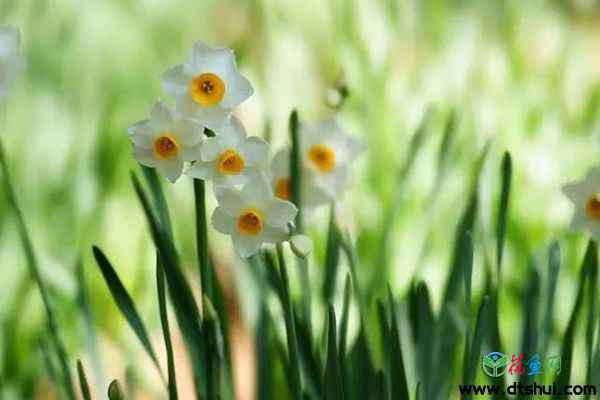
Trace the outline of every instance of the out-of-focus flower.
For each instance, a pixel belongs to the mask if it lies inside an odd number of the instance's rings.
[[[350,181],[351,173],[351,165],[358,155],[364,148],[361,141],[348,135],[335,119],[329,119],[313,124],[302,124],[300,140],[304,167],[308,170],[312,178],[312,182],[329,197],[329,201],[336,201],[346,189]]]
[[[212,214],[212,223],[216,230],[224,234],[231,235],[235,249],[241,257],[249,257],[258,251],[263,243],[279,243],[289,239],[290,233],[288,225],[296,217],[297,209],[293,204],[275,197],[266,179],[262,176],[245,185],[241,191],[233,188],[223,188],[217,191],[218,206]]]
[[[231,117],[227,123],[218,131],[216,136],[206,139],[201,146],[198,160],[185,173],[195,178],[213,181],[216,186],[232,186],[245,183],[260,174],[264,161],[267,157],[269,146],[265,141],[257,137],[247,137],[244,127],[237,118]]]
[[[290,148],[284,148],[276,153],[271,163],[270,172],[271,183],[276,196],[284,200],[291,200],[290,158]],[[330,202],[330,198],[327,193],[314,183],[314,175],[309,173],[307,169],[303,167],[301,195],[302,197],[302,205],[308,207],[315,207]]]
[[[204,127],[189,119],[182,118],[163,103],[159,101],[152,108],[149,119],[137,122],[128,129],[129,135],[134,145],[133,150],[135,159],[141,164],[148,167],[159,169],[171,182],[175,182],[182,172],[185,161],[194,161],[199,157]]]
[[[10,27],[0,27],[0,100],[8,94],[12,84],[20,72],[24,69],[25,63],[20,51],[20,34],[17,29]]]
[[[233,51],[226,48],[213,48],[201,42],[196,42],[186,63],[174,66],[161,76],[162,89],[176,99],[176,109],[187,117],[194,119],[213,130],[219,130],[231,114],[232,109],[252,95],[253,90],[249,81],[238,72]]]
[[[571,230],[588,230],[596,241],[600,240],[600,167],[590,170],[585,180],[568,184],[563,187],[563,193],[575,204],[575,212],[571,222]]]

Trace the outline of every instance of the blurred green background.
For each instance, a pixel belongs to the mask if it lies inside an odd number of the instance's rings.
[[[555,237],[562,245],[564,262],[558,287],[557,330],[563,331],[573,302],[578,265],[586,236],[567,232],[572,209],[559,190],[564,183],[581,177],[600,160],[600,2],[593,0],[520,1],[420,0],[250,0],[244,1],[90,0],[0,0],[0,23],[19,27],[28,68],[3,108],[1,134],[12,175],[72,358],[89,359],[89,335],[77,306],[76,263],[82,257],[105,373],[95,377],[99,380],[124,376],[126,366],[143,357],[141,348],[123,322],[91,258],[90,245],[97,244],[107,251],[150,326],[159,330],[154,284],[153,251],[142,214],[129,181],[130,171],[136,168],[125,129],[145,116],[156,97],[169,100],[160,90],[159,77],[166,68],[183,60],[196,40],[235,48],[240,68],[254,85],[255,95],[238,110],[249,134],[270,135],[273,153],[287,140],[287,118],[294,107],[305,121],[322,118],[334,112],[329,104],[341,82],[348,86],[349,96],[339,113],[344,126],[367,143],[368,149],[356,165],[353,187],[339,207],[339,222],[357,236],[361,261],[359,275],[366,283],[382,273],[379,234],[390,202],[398,208],[388,244],[389,264],[387,279],[396,294],[402,297],[413,279],[425,279],[431,290],[435,310],[439,308],[455,226],[464,204],[475,161],[488,141],[491,147],[481,178],[474,276],[476,292],[482,288],[486,260],[494,256],[493,230],[498,193],[500,157],[506,149],[513,155],[514,177],[500,307],[500,328],[507,349],[517,350],[522,317],[518,307],[531,260],[544,268],[547,244]],[[30,282],[12,216],[4,196],[0,196],[0,299],[2,391],[11,400],[36,391],[38,398],[51,398],[40,353],[40,340],[45,341],[45,321],[38,294]],[[184,177],[175,184],[166,186],[183,262],[195,273],[192,181]],[[231,268],[248,324],[254,324],[253,303],[256,297],[249,268],[234,257],[228,239],[212,230],[209,237],[216,257]],[[415,165],[402,188],[397,184],[398,171],[410,154],[409,141],[428,107],[434,111],[421,150],[415,154]],[[323,209],[309,219],[310,232],[316,244],[315,260],[322,260],[328,212]],[[153,374],[139,367],[131,370],[147,393],[161,393]],[[443,142],[444,125],[453,112],[458,127],[450,140]],[[310,274],[316,291],[321,286],[323,273],[316,262]],[[325,314],[319,308],[314,318],[320,326]]]

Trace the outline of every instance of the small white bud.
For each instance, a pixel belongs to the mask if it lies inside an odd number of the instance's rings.
[[[308,236],[300,234],[292,236],[290,240],[290,245],[293,252],[299,257],[304,258],[308,256],[312,252],[313,246],[312,240]]]

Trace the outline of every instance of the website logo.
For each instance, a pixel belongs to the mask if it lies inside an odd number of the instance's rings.
[[[508,371],[508,375],[514,375],[523,376],[521,375],[533,376],[541,374],[544,366],[540,354],[535,352],[530,358],[526,359],[522,353],[512,354],[510,360],[507,355],[499,352],[491,352],[483,355],[482,360],[482,366],[485,373],[491,377],[499,377],[503,375]],[[546,371],[555,375],[561,374],[561,358],[558,354],[547,357],[545,365]]]

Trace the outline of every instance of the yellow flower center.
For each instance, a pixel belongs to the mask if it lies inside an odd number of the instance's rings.
[[[586,213],[589,218],[595,220],[600,220],[600,201],[599,197],[597,193],[593,193],[589,198],[586,204]]]
[[[290,200],[291,196],[291,181],[289,177],[287,178],[282,178],[278,179],[275,183],[275,193],[276,197],[277,197],[284,200]]]
[[[319,171],[324,173],[330,171],[334,169],[336,165],[336,155],[334,150],[331,146],[324,144],[316,144],[311,147],[308,151],[308,157],[310,161],[314,164]]]
[[[238,229],[242,234],[246,235],[255,236],[261,233],[263,228],[263,222],[262,215],[259,210],[253,208],[249,208],[244,211],[238,218]]]
[[[202,106],[208,107],[216,105],[223,99],[225,92],[225,85],[222,79],[218,76],[212,73],[203,73],[192,78],[190,85],[190,94],[193,100]]]
[[[240,173],[243,169],[245,165],[244,159],[242,157],[238,152],[232,149],[229,149],[222,153],[219,158],[217,163],[219,172],[223,174],[230,175],[236,175]]]
[[[175,136],[175,135],[169,132],[163,132],[160,136],[156,138],[153,145],[153,149],[155,157],[162,160],[168,160],[173,158],[177,156],[179,152],[179,145]]]

